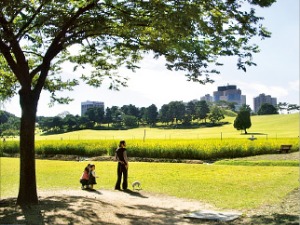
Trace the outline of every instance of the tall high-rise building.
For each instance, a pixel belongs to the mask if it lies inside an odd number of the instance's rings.
[[[81,102],[81,116],[82,116],[86,113],[89,108],[99,107],[103,107],[104,109],[104,102],[92,101],[87,101],[85,102]]]
[[[270,95],[266,95],[263,93],[261,94],[257,97],[254,98],[254,103],[253,101],[254,108],[254,112],[257,113],[261,106],[265,103],[267,103],[273,105],[275,108],[277,104],[277,98],[271,97]]]
[[[246,104],[246,96],[241,94],[243,93],[242,92],[239,88],[238,90],[236,85],[228,85],[226,86],[219,86],[217,91],[213,92],[213,100],[214,102],[221,101],[233,102],[236,103],[236,110],[237,110],[244,104]]]

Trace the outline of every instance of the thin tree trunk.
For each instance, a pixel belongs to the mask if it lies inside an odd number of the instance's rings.
[[[26,91],[22,90],[19,92],[20,98],[20,103],[22,111],[21,121],[20,136],[20,175],[19,192],[17,200],[17,204],[22,205],[38,204],[37,188],[36,181],[35,158],[35,148],[34,144],[35,140],[35,123],[38,99],[30,89]]]

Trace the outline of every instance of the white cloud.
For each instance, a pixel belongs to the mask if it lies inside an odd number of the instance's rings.
[[[243,94],[257,96],[263,93],[267,95],[271,95],[273,97],[284,97],[288,95],[289,93],[287,89],[283,87],[275,85],[267,85],[260,83],[252,82],[249,83],[237,81],[236,83],[240,89],[241,89]]]
[[[296,81],[292,81],[288,83],[289,85],[289,89],[296,91],[300,92],[299,91],[299,80],[294,80]]]

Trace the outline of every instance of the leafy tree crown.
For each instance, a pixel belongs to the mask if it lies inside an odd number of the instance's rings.
[[[117,89],[121,86],[125,86],[128,78],[117,73],[118,69],[122,66],[134,71],[145,53],[153,52],[155,58],[165,56],[167,68],[171,70],[184,70],[188,80],[202,83],[213,82],[209,75],[218,72],[217,67],[222,64],[218,62],[219,57],[226,56],[237,56],[237,67],[245,71],[247,66],[256,65],[252,60],[252,54],[259,52],[258,45],[250,43],[250,39],[256,36],[263,38],[271,35],[260,22],[263,18],[256,15],[255,10],[251,5],[263,7],[269,7],[276,0],[250,0],[246,1],[232,0],[204,0],[182,1],[172,0],[142,1],[130,0],[123,1],[117,0],[90,0],[86,1],[78,0],[67,1],[61,0],[54,1],[46,0],[5,0],[0,3],[1,10],[0,15],[0,95],[2,100],[11,97],[16,94],[18,89],[25,90],[33,90],[37,99],[42,89],[49,90],[52,100],[62,103],[70,101],[68,97],[60,98],[55,95],[56,91],[71,90],[80,83],[77,77],[70,79],[62,77],[63,62],[71,62],[75,70],[83,69],[81,77],[83,81],[90,85],[97,87],[101,85],[105,77],[111,80],[110,89]]]

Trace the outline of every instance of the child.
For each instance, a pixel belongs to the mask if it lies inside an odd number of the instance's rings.
[[[96,183],[96,178],[99,178],[96,176],[95,169],[95,165],[93,164],[90,165],[89,179],[88,184],[89,184],[89,188],[92,189],[93,189],[93,185],[98,183]]]
[[[90,168],[90,164],[88,164],[85,168],[82,175],[80,179],[80,183],[82,184],[82,189],[84,189],[86,185],[87,189],[88,187],[89,176]]]

